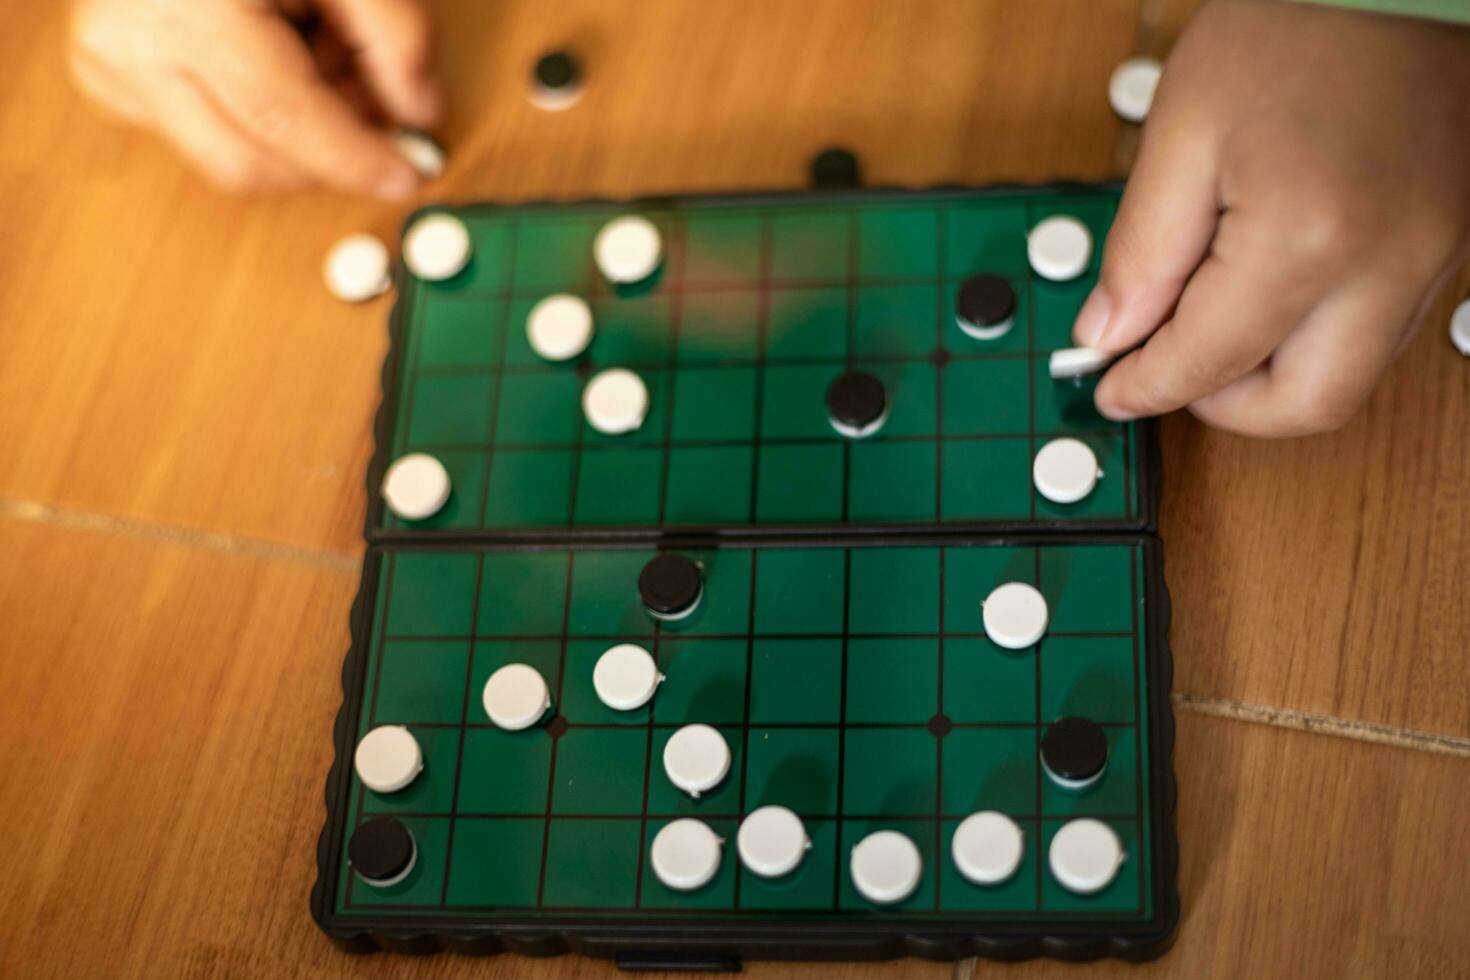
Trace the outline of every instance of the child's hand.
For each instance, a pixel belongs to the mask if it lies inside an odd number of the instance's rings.
[[[1436,291],[1465,258],[1470,229],[1470,30],[1416,20],[1354,13],[1302,4],[1216,1],[1204,7],[1172,54],[1143,136],[1141,151],[1106,246],[1100,283],[1074,325],[1076,342],[1117,352],[1148,343],[1113,366],[1095,391],[1098,409],[1115,420],[1158,414],[1185,406],[1210,425],[1256,435],[1284,436],[1336,429],[1347,421],[1406,342]]]
[[[279,190],[314,181],[390,199],[406,198],[418,186],[419,177],[386,136],[370,124],[361,109],[376,103],[396,122],[428,127],[438,115],[438,97],[430,72],[429,20],[416,0],[75,0],[69,60],[79,85],[98,102],[127,119],[160,132],[217,183],[232,190]],[[319,14],[323,28],[310,49],[287,15],[296,20]]]

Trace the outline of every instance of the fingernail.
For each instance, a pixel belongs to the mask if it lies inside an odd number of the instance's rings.
[[[418,187],[418,178],[412,170],[408,169],[395,170],[382,180],[377,189],[377,196],[388,201],[402,201],[413,195]]]
[[[1075,341],[1082,346],[1099,347],[1103,339],[1111,312],[1111,301],[1099,285],[1093,289],[1085,302],[1076,319],[1073,332]]]
[[[1127,422],[1135,420],[1139,417],[1136,413],[1112,406],[1105,406],[1100,403],[1097,406],[1099,413],[1109,420],[1117,422]]]

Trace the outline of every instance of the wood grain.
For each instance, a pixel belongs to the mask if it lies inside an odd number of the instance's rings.
[[[16,848],[0,905],[0,976],[244,976],[481,977],[544,980],[614,976],[609,963],[582,959],[353,957],[339,952],[316,930],[307,912],[329,744],[354,573],[131,538],[0,520],[0,534],[14,560],[0,565],[0,622],[6,623],[0,749],[8,765],[0,796]],[[1090,971],[1103,976],[1450,976],[1470,958],[1470,939],[1459,920],[1470,901],[1470,836],[1462,831],[1470,760],[1399,750],[1182,713],[1178,749],[1184,921],[1176,949],[1150,967],[1099,964]],[[940,978],[951,965],[905,961],[870,965],[750,964],[753,978]],[[1077,968],[1039,961],[1006,971],[1022,977],[1074,975]]]
[[[357,552],[387,302],[349,309],[328,299],[318,281],[321,254],[336,236],[365,228],[391,238],[403,211],[325,193],[247,202],[213,193],[152,138],[101,122],[62,82],[65,4],[12,4],[0,50],[0,499],[0,754],[0,797],[16,847],[8,887],[0,891],[0,976],[486,976],[538,980],[610,976],[608,965],[586,960],[352,958],[334,951],[306,912],[354,573],[345,563]],[[442,64],[453,99],[443,134],[453,153],[450,173],[427,197],[512,199],[797,186],[813,150],[836,141],[859,151],[871,183],[907,184],[1110,175],[1134,135],[1105,109],[1105,78],[1134,49],[1162,52],[1195,0],[988,0],[887,4],[877,0],[622,3],[441,0]],[[1335,436],[1276,444],[1210,433],[1183,416],[1166,420],[1163,531],[1175,608],[1176,685],[1196,699],[1229,699],[1470,737],[1470,610],[1463,584],[1470,570],[1470,371],[1444,340],[1449,307],[1470,288],[1461,277],[1357,421]],[[1176,950],[1144,970],[1101,965],[1098,974],[1368,976],[1453,976],[1470,957],[1460,915],[1470,906],[1467,761],[1181,713],[1179,756],[1186,921]],[[591,88],[576,111],[546,116],[521,98],[523,75],[536,53],[570,40],[587,56]],[[755,978],[944,978],[951,966],[907,961],[867,966],[752,965]],[[1072,968],[1034,962],[1016,975],[1074,975]]]

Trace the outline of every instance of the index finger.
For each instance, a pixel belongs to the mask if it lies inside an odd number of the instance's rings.
[[[232,19],[226,26],[235,42],[223,50],[200,51],[191,67],[218,102],[249,135],[322,183],[391,200],[405,199],[419,187],[419,176],[384,134],[371,129],[319,76],[301,41],[278,16],[264,12],[231,8],[221,15]]]

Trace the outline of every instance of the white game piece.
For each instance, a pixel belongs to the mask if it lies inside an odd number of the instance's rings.
[[[468,230],[460,220],[452,215],[439,213],[422,216],[410,226],[403,240],[403,259],[409,271],[422,280],[431,281],[448,280],[463,270],[470,258],[472,246]]]
[[[692,891],[708,883],[720,869],[723,842],[707,824],[694,818],[681,818],[668,823],[656,834],[650,847],[650,863],[659,880],[667,887],[682,891]]]
[[[502,666],[491,674],[483,689],[482,701],[486,714],[497,727],[507,730],[523,730],[537,723],[552,705],[549,688],[539,671],[527,664],[515,663]]]
[[[1032,646],[1044,635],[1048,621],[1048,611],[1045,599],[1035,587],[1021,582],[1010,582],[997,586],[982,603],[982,617],[985,631],[991,640],[1004,648],[1017,650]]]
[[[1102,474],[1095,453],[1088,445],[1075,438],[1064,437],[1051,440],[1038,451],[1033,464],[1033,478],[1036,488],[1044,497],[1056,503],[1067,504],[1078,502],[1088,496],[1096,486]]]
[[[980,811],[970,815],[956,828],[951,841],[952,858],[956,867],[967,880],[978,885],[995,885],[1007,880],[1017,871],[1024,853],[1024,838],[1020,827],[1010,817],[995,811]]]
[[[386,245],[375,236],[367,233],[360,233],[344,237],[330,249],[323,264],[323,276],[329,290],[333,296],[345,302],[354,303],[366,301],[384,293],[391,287],[390,260]]]
[[[766,878],[776,878],[786,875],[796,868],[812,845],[798,815],[786,807],[775,805],[767,805],[754,810],[741,822],[737,835],[737,849],[741,860],[751,872]]]
[[[394,793],[408,786],[424,768],[422,751],[416,739],[406,726],[399,725],[383,725],[369,731],[358,744],[354,757],[355,770],[360,780],[368,789],[381,794]]]
[[[437,513],[447,503],[451,490],[450,478],[443,464],[433,456],[423,453],[410,453],[395,460],[385,472],[381,492],[389,508],[398,516],[406,520],[423,520]]]
[[[1075,279],[1086,271],[1091,258],[1092,244],[1091,234],[1085,225],[1077,219],[1066,215],[1055,215],[1038,223],[1028,234],[1027,246],[1030,265],[1037,274],[1049,280],[1060,281]]]
[[[1470,357],[1470,299],[1466,299],[1460,303],[1452,313],[1449,330],[1451,341],[1461,354]]]
[[[1104,351],[1087,347],[1064,348],[1051,352],[1049,359],[1049,373],[1051,378],[1056,379],[1078,378],[1096,373],[1106,367],[1112,361],[1112,355]]]
[[[632,710],[643,706],[652,698],[658,685],[665,679],[658,671],[654,659],[644,648],[635,644],[625,643],[611,647],[599,657],[593,672],[593,684],[599,699],[610,708],[622,711]]]
[[[704,793],[720,784],[728,773],[731,763],[731,753],[727,743],[719,731],[709,725],[696,723],[679,728],[666,743],[663,754],[663,763],[668,778],[675,786],[697,799]]]
[[[632,284],[644,281],[656,272],[662,260],[662,247],[661,236],[656,226],[646,218],[634,214],[612,219],[600,229],[594,242],[594,253],[598,267],[606,278],[613,284]]]
[[[593,313],[584,299],[570,294],[554,294],[541,299],[531,309],[527,317],[526,327],[529,344],[536,354],[549,361],[562,361],[578,356],[589,346],[593,335]]]
[[[396,132],[392,138],[397,149],[425,180],[435,180],[443,174],[446,164],[446,158],[443,148],[435,141],[425,134],[414,130],[403,129]]]
[[[1142,123],[1149,113],[1156,89],[1162,75],[1163,67],[1156,59],[1140,56],[1125,60],[1115,68],[1109,80],[1108,95],[1112,107],[1118,115],[1129,122]]]
[[[854,886],[863,897],[876,904],[894,904],[908,898],[916,889],[921,879],[923,862],[921,854],[912,840],[903,834],[892,830],[881,830],[868,835],[853,848],[850,858],[850,872]]]
[[[642,379],[631,371],[621,368],[612,368],[595,375],[584,388],[582,399],[583,410],[588,423],[599,432],[612,435],[633,431],[641,426],[649,411],[649,393]]]
[[[1068,890],[1078,894],[1091,894],[1102,890],[1113,881],[1119,868],[1126,859],[1119,837],[1111,827],[1095,818],[1081,818],[1067,822],[1053,836],[1049,850],[1049,863],[1053,877]]]

